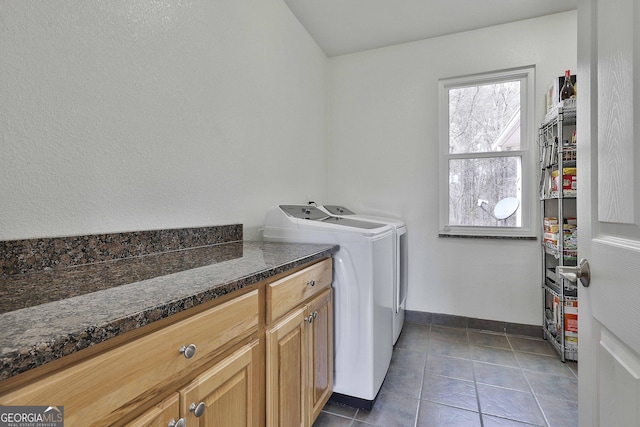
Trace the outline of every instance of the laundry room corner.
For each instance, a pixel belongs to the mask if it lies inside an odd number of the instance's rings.
[[[559,66],[575,69],[576,59],[575,49],[558,49],[558,41],[576,47],[576,12],[572,11],[503,25],[329,58],[328,193],[331,203],[347,205],[356,211],[400,218],[406,221],[409,232],[409,280],[407,302],[407,312],[436,313],[529,325],[542,325],[541,301],[540,240],[483,239],[440,237],[439,146],[439,124],[438,83],[441,79],[527,66],[535,66],[535,88],[544,87],[557,76]],[[541,123],[545,113],[545,98],[536,94],[534,123]],[[530,193],[534,199],[538,182],[532,178]],[[530,129],[532,150],[535,146],[536,127]],[[539,215],[536,204],[532,202],[534,223]]]

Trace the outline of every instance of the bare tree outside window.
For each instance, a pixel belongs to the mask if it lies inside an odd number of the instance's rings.
[[[498,220],[489,213],[500,200],[509,197],[522,198],[522,162],[520,134],[521,110],[521,81],[517,80],[470,86],[448,88],[448,160],[449,226],[464,226],[519,227],[521,220],[519,212],[505,220]],[[481,209],[480,205],[483,200],[487,210]]]

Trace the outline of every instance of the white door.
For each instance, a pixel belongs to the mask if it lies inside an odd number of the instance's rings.
[[[579,286],[579,427],[640,427],[640,3],[636,0],[579,0],[578,11],[578,209],[579,257],[588,259],[591,270],[591,283],[589,287]]]

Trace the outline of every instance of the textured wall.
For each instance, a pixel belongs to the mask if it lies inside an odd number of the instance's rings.
[[[326,189],[326,58],[281,0],[132,0],[68,0],[60,1],[4,0],[0,6],[0,240],[138,230],[243,223],[247,240],[256,237],[267,208],[279,202],[306,202],[306,195],[324,196]]]

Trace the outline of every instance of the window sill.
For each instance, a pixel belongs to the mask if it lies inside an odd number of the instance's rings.
[[[532,236],[524,235],[520,236],[512,235],[485,235],[463,234],[439,233],[437,237],[444,238],[455,238],[478,239],[487,239],[510,240],[527,240],[534,241],[538,240],[537,236]]]

